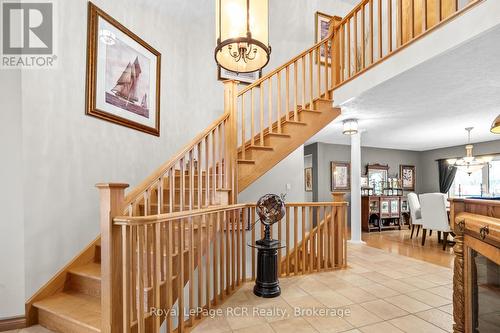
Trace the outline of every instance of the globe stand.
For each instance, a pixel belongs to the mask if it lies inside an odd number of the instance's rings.
[[[258,250],[257,261],[257,274],[254,289],[254,294],[259,297],[270,298],[278,297],[281,293],[281,289],[279,285],[278,274],[278,250],[284,247],[280,242],[280,241],[272,239],[270,235],[270,225],[266,223],[265,226],[264,238],[259,240],[255,244],[249,244],[250,246],[255,248]]]

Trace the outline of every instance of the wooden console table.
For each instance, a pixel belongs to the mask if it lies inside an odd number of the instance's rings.
[[[464,199],[450,199],[450,224],[456,236],[454,250],[455,255],[453,285],[453,302],[454,332],[474,332],[483,331],[485,325],[491,330],[500,331],[500,227],[500,200]],[[479,300],[483,297],[487,297],[496,304],[488,304],[485,308],[484,303]]]
[[[362,196],[362,201],[361,205],[362,210],[361,214],[363,231],[367,232],[376,231],[381,231],[387,229],[401,229],[402,222],[403,218],[408,212],[407,208],[406,197],[400,196]]]

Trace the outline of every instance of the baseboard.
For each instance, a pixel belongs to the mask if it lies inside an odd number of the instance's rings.
[[[26,327],[26,321],[25,316],[19,316],[21,317],[16,317],[4,319],[0,319],[0,332],[5,331],[24,328]]]

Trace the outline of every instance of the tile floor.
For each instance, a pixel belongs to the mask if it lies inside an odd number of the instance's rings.
[[[323,333],[346,332],[384,333],[399,332],[417,333],[452,332],[452,269],[393,253],[362,245],[349,245],[348,256],[349,269],[281,279],[282,295],[274,299],[261,299],[252,294],[253,283],[248,283],[222,305],[223,310],[232,308],[248,310],[248,315],[238,316],[229,314],[224,310],[224,316],[204,319],[192,332],[199,333],[300,333],[315,332]],[[350,315],[335,316],[332,310],[328,315],[317,313],[294,313],[295,309],[332,309],[350,311]]]
[[[363,245],[349,245],[348,252],[349,269],[281,279],[282,295],[274,299],[261,299],[252,294],[253,283],[247,283],[220,307],[226,315],[207,318],[194,328],[193,333],[323,333],[345,332],[354,333],[387,333],[398,332],[419,333],[452,332],[452,269],[412,258]],[[327,309],[350,311],[350,315],[334,316],[332,312],[327,315],[320,313],[309,313],[295,314],[295,309],[323,311]],[[46,329],[36,326],[23,330],[13,331],[9,333],[50,333]],[[247,315],[238,316],[228,314],[229,307],[241,311],[248,311]]]

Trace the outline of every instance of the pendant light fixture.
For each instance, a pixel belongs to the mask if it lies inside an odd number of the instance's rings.
[[[466,156],[459,159],[448,159],[447,161],[449,165],[457,167],[458,170],[465,172],[470,175],[474,172],[481,169],[485,166],[492,160],[491,156],[478,157],[474,157],[472,150],[473,150],[473,146],[470,142],[471,134],[473,127],[469,127],[464,129],[468,132],[468,143],[465,147],[466,151]]]
[[[343,121],[343,132],[341,132],[345,135],[353,135],[357,133],[358,133],[358,123],[356,119],[347,119]]]
[[[495,134],[500,134],[500,116],[499,114],[493,122],[490,131]]]
[[[218,65],[227,70],[239,73],[245,73],[257,71],[266,66],[270,58],[271,48],[269,44],[268,0],[216,0],[216,25],[217,45],[215,49],[215,59]]]

